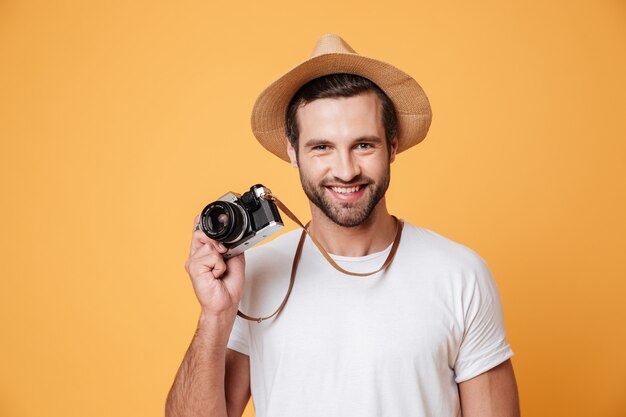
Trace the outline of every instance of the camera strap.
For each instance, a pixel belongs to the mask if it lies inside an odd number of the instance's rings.
[[[277,316],[285,306],[290,295],[294,284],[298,266],[307,234],[311,240],[331,266],[340,272],[347,275],[363,277],[375,274],[387,268],[393,260],[396,254],[399,245],[403,227],[403,222],[393,216],[396,222],[396,234],[390,251],[385,261],[380,268],[372,272],[364,273],[359,273],[348,271],[339,266],[323,247],[309,232],[309,222],[305,225],[279,200],[273,195],[267,193],[262,197],[267,200],[271,201],[286,215],[303,229],[300,238],[293,261],[289,285],[287,292],[282,302],[275,312],[268,316],[255,318],[247,315],[238,310],[237,315],[247,320],[259,322]]]

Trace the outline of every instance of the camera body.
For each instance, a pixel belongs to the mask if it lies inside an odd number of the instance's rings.
[[[265,198],[267,195],[271,195],[271,190],[258,183],[242,195],[230,192],[208,205],[201,211],[199,227],[209,238],[220,242],[229,250],[223,255],[226,260],[243,252],[281,229],[284,225],[277,207],[274,202]]]

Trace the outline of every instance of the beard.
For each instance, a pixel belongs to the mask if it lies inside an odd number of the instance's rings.
[[[344,227],[355,227],[364,223],[370,216],[378,203],[386,193],[390,182],[390,168],[388,165],[386,171],[380,182],[376,182],[369,177],[359,176],[347,183],[336,179],[322,181],[320,184],[315,184],[300,173],[301,184],[305,193],[311,202],[316,206],[331,220],[338,225]],[[364,194],[357,202],[344,202],[336,200],[330,193],[325,186],[325,184],[340,184],[348,186],[355,183],[366,184],[366,189]]]

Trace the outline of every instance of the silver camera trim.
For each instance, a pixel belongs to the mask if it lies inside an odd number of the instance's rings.
[[[240,195],[237,194],[232,192],[228,192],[217,200],[218,201],[223,201],[227,202],[234,203],[240,198]]]
[[[265,199],[266,194],[267,195],[271,196],[272,194],[270,189],[266,187],[262,186],[261,187],[257,187],[255,190],[255,194],[257,198],[264,199]]]
[[[268,225],[256,232],[254,236],[248,240],[234,247],[230,248],[227,252],[223,254],[224,259],[228,259],[242,253],[249,248],[264,240],[282,229],[284,225],[282,222],[274,220],[269,223]],[[235,202],[241,198],[240,194],[232,192],[228,192],[217,200],[232,203],[243,209]],[[272,194],[270,189],[264,186],[254,188],[255,197],[262,199],[266,199],[266,196],[271,196]],[[243,230],[247,229],[247,223],[246,226]],[[247,222],[247,216],[244,217]],[[242,237],[240,236],[235,241]]]

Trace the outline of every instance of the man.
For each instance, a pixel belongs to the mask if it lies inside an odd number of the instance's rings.
[[[390,165],[398,154],[424,139],[431,119],[429,102],[420,86],[409,76],[388,64],[358,55],[338,36],[328,35],[320,39],[312,58],[297,66],[267,88],[254,105],[252,123],[255,136],[268,149],[297,168],[311,208],[310,239],[294,230],[244,255],[223,261],[224,247],[195,230],[186,267],[202,309],[197,331],[169,394],[166,409],[169,416],[240,416],[252,392],[257,416],[460,416],[519,416],[517,389],[510,359],[512,352],[506,341],[498,293],[487,266],[477,254],[428,230],[405,224],[388,213],[384,197],[390,180]],[[297,276],[289,302],[280,314],[258,323],[235,318],[238,308],[249,314],[259,315],[272,311],[281,303],[292,271]],[[335,263],[333,267],[324,257],[325,253]]]

